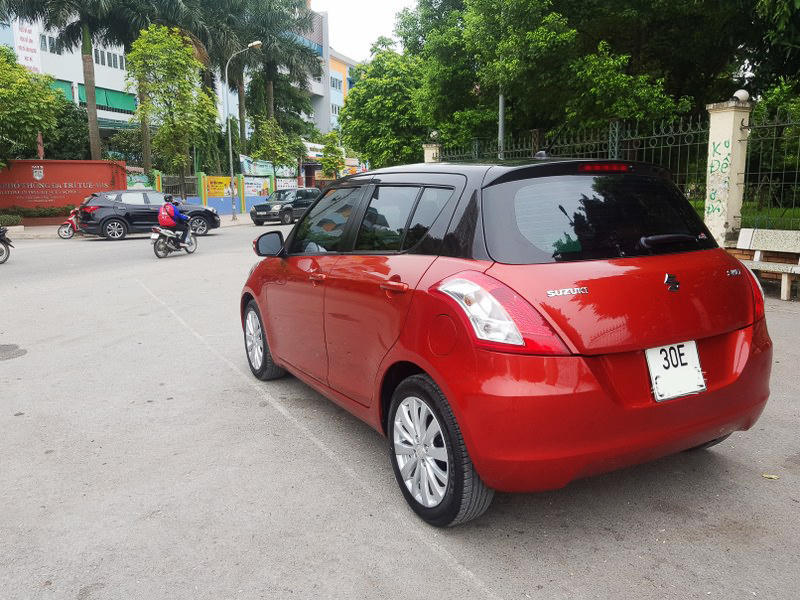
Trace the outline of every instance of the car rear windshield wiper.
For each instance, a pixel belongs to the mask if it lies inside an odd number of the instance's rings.
[[[669,244],[669,243],[698,241],[697,237],[692,235],[676,233],[669,234],[661,234],[641,237],[638,244],[645,249],[649,249],[656,245]]]

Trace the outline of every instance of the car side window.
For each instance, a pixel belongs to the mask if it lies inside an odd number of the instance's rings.
[[[119,194],[117,198],[117,202],[132,205],[145,205],[146,203],[145,198],[143,193],[139,192],[124,192]]]
[[[407,250],[413,248],[423,239],[434,222],[455,190],[448,188],[426,188],[423,193],[416,207],[403,243],[402,249]]]
[[[328,193],[311,209],[307,212],[297,227],[290,250],[290,254],[313,254],[339,251],[339,246],[346,224],[361,193],[361,188],[344,188],[332,190]]]
[[[151,205],[158,206],[160,207],[165,201],[165,197],[163,193],[158,193],[148,192],[147,195],[148,200]]]
[[[374,191],[359,230],[354,249],[356,251],[385,252],[400,251],[409,217],[420,190],[419,187],[378,186]]]

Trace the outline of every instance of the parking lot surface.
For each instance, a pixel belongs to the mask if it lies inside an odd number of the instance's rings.
[[[222,229],[200,239],[197,253],[156,259],[147,239],[138,235],[117,243],[94,239],[19,241],[7,264],[0,266],[0,598],[132,599],[380,598],[553,599],[746,598],[793,599],[800,597],[800,450],[798,394],[800,382],[800,304],[767,299],[767,316],[775,347],[771,400],[757,426],[710,450],[667,457],[651,463],[573,483],[563,490],[533,495],[497,494],[489,512],[477,521],[445,531],[431,528],[414,517],[397,488],[382,437],[292,377],[264,384],[250,375],[243,348],[238,309],[239,291],[256,258],[250,246],[255,236],[275,227],[242,226]]]

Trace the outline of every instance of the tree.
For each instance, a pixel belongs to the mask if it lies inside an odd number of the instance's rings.
[[[207,131],[216,127],[216,108],[214,102],[202,86],[200,75],[201,63],[195,57],[191,41],[176,28],[171,29],[158,25],[150,25],[133,44],[128,59],[128,78],[131,83],[138,82],[146,88],[145,100],[137,107],[137,113],[158,128],[152,141],[168,168],[177,170],[181,176],[181,194],[185,197],[183,177],[186,167],[189,163],[189,150],[193,143],[202,143]]]
[[[253,156],[258,159],[266,160],[277,166],[284,166],[296,164],[297,160],[306,153],[306,148],[299,136],[285,133],[280,126],[275,118],[263,117],[257,121],[253,141]]]
[[[87,160],[90,156],[87,113],[85,109],[77,106],[58,92],[56,107],[56,125],[52,132],[44,139],[45,156],[49,159],[64,160]]]
[[[323,172],[330,178],[338,178],[345,165],[343,150],[339,143],[339,135],[334,131],[323,136],[323,146],[321,162]]]
[[[55,129],[58,110],[57,92],[50,87],[51,79],[31,73],[17,63],[14,51],[4,46],[0,46],[0,169],[5,168],[9,159],[28,149],[36,147],[37,136],[40,131],[46,137]]]
[[[422,159],[422,144],[428,132],[419,119],[414,101],[421,77],[420,59],[399,54],[391,48],[392,41],[380,37],[373,47],[372,59],[368,64],[357,67],[359,82],[350,92],[340,113],[344,142],[375,167],[416,162]]]
[[[13,16],[32,21],[41,20],[45,29],[53,29],[59,32],[56,42],[59,48],[71,50],[79,47],[82,59],[91,154],[92,160],[99,160],[101,156],[101,144],[97,114],[93,49],[94,42],[104,36],[106,19],[114,12],[117,3],[124,5],[124,1],[106,0],[7,0],[7,11]]]

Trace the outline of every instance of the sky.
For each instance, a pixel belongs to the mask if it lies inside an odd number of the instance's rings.
[[[369,59],[370,47],[379,36],[394,37],[393,32],[395,20],[395,14],[404,8],[417,5],[415,0],[311,0],[311,8],[318,12],[327,12],[329,23],[329,43],[335,50],[356,61]]]

